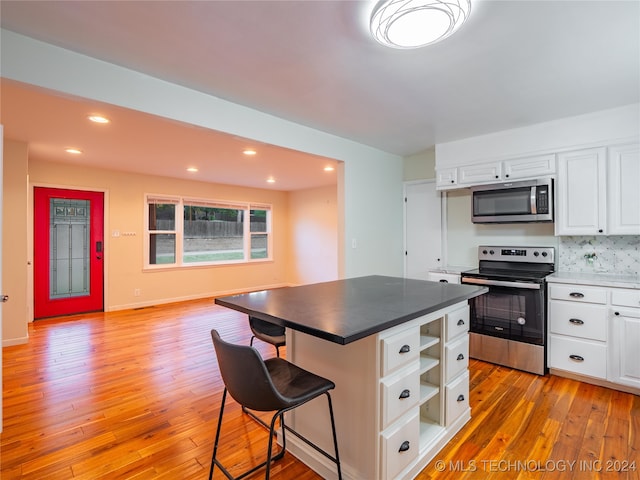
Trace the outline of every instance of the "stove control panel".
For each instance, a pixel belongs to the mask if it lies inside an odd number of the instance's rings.
[[[555,251],[554,247],[519,247],[497,246],[478,246],[478,260],[525,262],[536,263],[555,263]]]

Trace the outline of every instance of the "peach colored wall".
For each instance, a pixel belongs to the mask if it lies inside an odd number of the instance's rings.
[[[18,142],[4,139],[3,156],[3,195],[2,280],[3,294],[9,295],[9,302],[2,304],[2,342],[4,346],[26,342],[28,337],[27,322],[31,315],[28,298],[28,248],[25,239],[28,234],[27,196],[28,189],[27,184],[28,148],[26,143]]]
[[[105,191],[105,307],[107,311],[238,292],[288,284],[286,268],[289,243],[287,235],[288,223],[288,201],[286,192],[247,188],[109,171],[32,160],[29,165],[30,185],[99,190]],[[208,267],[197,267],[165,270],[143,271],[144,211],[144,197],[146,193],[189,196],[199,198],[270,203],[273,209],[273,261],[251,264]],[[140,289],[141,296],[134,296],[134,289]],[[118,238],[111,234],[116,230],[122,233]],[[134,233],[123,237],[122,232]]]
[[[338,246],[339,242],[337,198],[337,186],[290,192],[289,200],[291,251],[290,262],[288,266],[289,277],[294,284],[306,284],[339,279],[338,266]]]

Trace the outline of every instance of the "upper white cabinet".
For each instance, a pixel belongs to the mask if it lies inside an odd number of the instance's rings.
[[[562,153],[558,155],[558,169],[556,193],[556,216],[555,235],[603,235],[640,234],[640,156],[638,143],[617,146],[594,148]]]
[[[500,161],[487,162],[442,169],[436,169],[436,185],[438,189],[448,189],[513,180],[535,179],[546,176],[554,175],[556,172],[555,153],[536,156],[517,158]]]
[[[608,234],[621,234],[640,235],[640,144],[632,144],[612,147],[609,149],[608,188]]]
[[[593,235],[604,234],[606,229],[606,148],[595,148],[563,153],[558,155],[558,172],[556,188],[556,204],[557,208],[556,229],[556,235]]]

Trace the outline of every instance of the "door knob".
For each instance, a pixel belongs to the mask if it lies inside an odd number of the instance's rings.
[[[4,303],[8,301],[9,300],[9,296],[7,295],[0,295],[0,302]]]

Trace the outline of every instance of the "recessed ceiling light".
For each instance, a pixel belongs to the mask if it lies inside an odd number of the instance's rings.
[[[64,150],[68,153],[73,154],[82,154],[82,151],[76,148],[67,148]]]
[[[329,172],[333,171],[336,169],[332,166],[326,166],[325,168],[324,166],[324,171]]]
[[[186,170],[189,172],[195,173],[193,172],[198,172],[198,168],[194,167],[188,167]]]
[[[275,179],[272,177],[268,178],[266,181],[269,183],[275,183]]]
[[[91,121],[95,123],[104,124],[110,123],[109,119],[103,116],[99,115],[91,115],[87,118]]]
[[[256,155],[258,153],[253,149],[245,149],[243,152],[245,155],[250,156]]]

